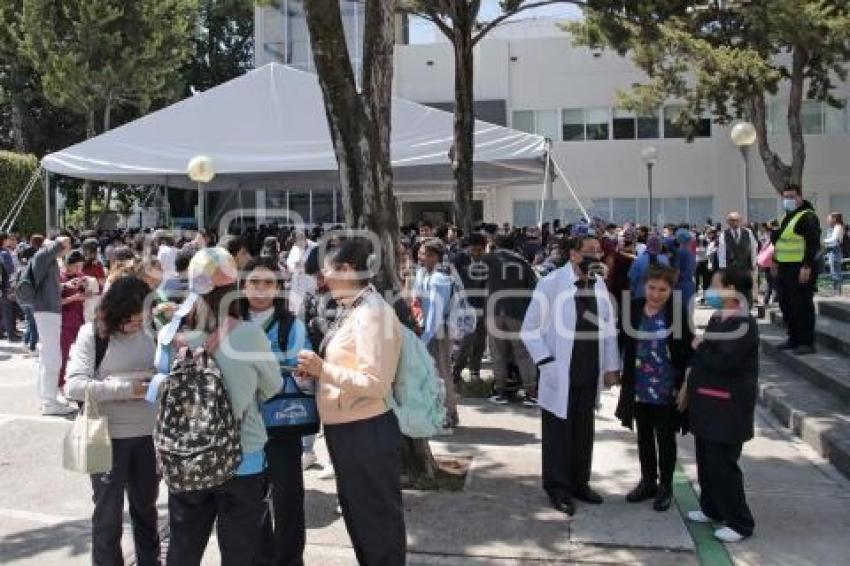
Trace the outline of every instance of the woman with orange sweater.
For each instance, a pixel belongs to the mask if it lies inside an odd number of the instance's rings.
[[[322,342],[319,354],[309,351],[299,353],[299,374],[316,380],[318,406],[331,459],[336,473],[338,494],[343,515],[359,564],[396,566],[405,564],[406,536],[401,491],[401,435],[397,419],[386,403],[397,373],[402,343],[401,324],[392,308],[369,282],[369,249],[363,240],[351,239],[343,242],[326,256],[324,274],[327,285],[341,310]]]

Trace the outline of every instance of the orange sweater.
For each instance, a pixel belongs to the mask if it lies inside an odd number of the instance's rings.
[[[388,408],[385,400],[391,389],[398,367],[402,343],[401,325],[393,310],[376,291],[365,291],[369,294],[349,315],[326,347],[324,368],[320,377],[317,399],[322,421],[326,424],[340,424],[373,418],[386,412]]]

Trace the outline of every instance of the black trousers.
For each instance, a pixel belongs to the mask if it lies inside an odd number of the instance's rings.
[[[151,436],[142,437],[112,440],[113,466],[109,473],[91,475],[94,507],[92,519],[92,565],[97,566],[113,566],[123,564],[123,555],[121,547],[122,529],[125,490],[127,495],[138,566],[160,565],[160,540],[158,532],[156,503],[158,498],[159,482],[155,453]]]
[[[302,437],[296,433],[284,438],[269,439],[265,447],[267,462],[267,480],[271,484],[273,519],[270,510],[266,510],[264,522],[264,537],[259,563],[263,565],[286,566],[302,566],[306,540],[304,503],[305,495],[303,473],[301,461],[302,453]]]
[[[812,270],[811,281],[803,285],[799,283],[800,264],[779,264],[777,277],[776,281],[780,307],[787,329],[789,340],[796,345],[814,345],[815,319],[814,294],[816,273]]]
[[[595,427],[594,412],[597,396],[597,385],[571,387],[569,393],[567,419],[562,419],[544,409],[542,413],[543,488],[553,498],[567,498],[573,492],[587,485],[590,480]]]
[[[712,271],[709,267],[709,261],[697,262],[695,273],[695,284],[696,282],[695,290],[706,290],[710,287],[712,275],[713,275]]]
[[[698,478],[701,492],[700,505],[704,514],[717,521],[724,521],[727,526],[743,536],[752,536],[754,528],[754,520],[746,501],[742,473],[738,464],[742,449],[742,444],[721,444],[696,437],[695,441]]]
[[[479,316],[474,332],[464,338],[454,345],[454,349],[452,359],[452,367],[453,377],[459,378],[464,368],[468,368],[473,373],[480,373],[481,365],[483,356],[486,346],[487,333],[486,328],[486,321],[483,316]]]
[[[254,563],[261,540],[261,532],[264,513],[267,509],[265,473],[244,476],[236,476],[219,487],[203,490],[169,494],[169,515],[170,537],[167,559],[168,566],[199,566],[206,550],[214,521],[216,525],[222,566],[246,566]]]
[[[401,435],[395,413],[389,411],[383,415],[369,419],[342,424],[324,425],[325,439],[336,474],[338,495],[344,519],[359,564],[367,566],[400,566],[406,563],[406,532],[401,490]]]
[[[8,338],[18,336],[16,325],[17,316],[15,303],[5,296],[3,292],[0,292],[0,318],[2,318],[0,330]]]
[[[636,402],[634,410],[637,429],[638,451],[643,482],[648,485],[655,485],[657,481],[664,486],[671,487],[676,462],[677,452],[676,438],[677,410],[675,406],[658,405]]]

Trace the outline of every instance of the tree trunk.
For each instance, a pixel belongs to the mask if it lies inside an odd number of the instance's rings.
[[[376,285],[386,292],[397,293],[400,289],[398,266],[399,227],[390,156],[391,110],[394,38],[396,0],[385,0],[365,3],[364,43],[362,93],[358,93],[357,85],[347,48],[338,0],[313,0],[304,4],[316,70],[323,95],[329,128],[338,164],[344,212],[348,227],[368,230],[380,243],[380,249],[375,251],[380,259],[380,269],[376,274]],[[434,477],[437,468],[426,441],[406,439],[407,453],[413,456],[406,458],[408,477],[413,481],[420,477]]]
[[[789,96],[787,120],[791,145],[791,165],[786,164],[780,156],[772,149],[768,137],[766,104],[764,94],[755,95],[747,107],[747,119],[751,121],[756,128],[759,152],[769,179],[775,190],[780,193],[788,186],[792,184],[802,187],[802,180],[806,158],[806,152],[801,115],[805,84],[805,69],[809,56],[803,48],[795,46],[792,57],[792,67],[790,79],[791,88]]]
[[[104,205],[99,215],[95,226],[99,229],[109,212],[109,207],[113,191],[113,185],[111,182],[107,187],[106,195]],[[112,95],[110,93],[107,97],[104,110],[103,119],[103,132],[108,132],[111,128]]]
[[[474,143],[474,64],[471,31],[460,26],[454,28],[455,84],[454,141],[452,155],[452,165],[455,184],[454,204],[456,225],[467,234],[471,233],[473,227],[472,208],[474,175],[473,171]]]
[[[91,228],[92,224],[92,208],[93,190],[91,181],[85,181],[83,187],[83,222],[85,230]],[[88,109],[86,116],[86,135],[87,139],[93,138],[96,134],[95,129],[95,114],[93,109]]]

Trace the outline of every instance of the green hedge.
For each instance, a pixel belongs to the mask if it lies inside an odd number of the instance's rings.
[[[25,189],[31,177],[38,167],[38,161],[35,156],[4,151],[0,151],[0,221],[3,221],[17,199]],[[13,229],[25,235],[36,233],[44,233],[45,224],[43,180],[39,178],[29,196],[25,205],[18,217]]]

